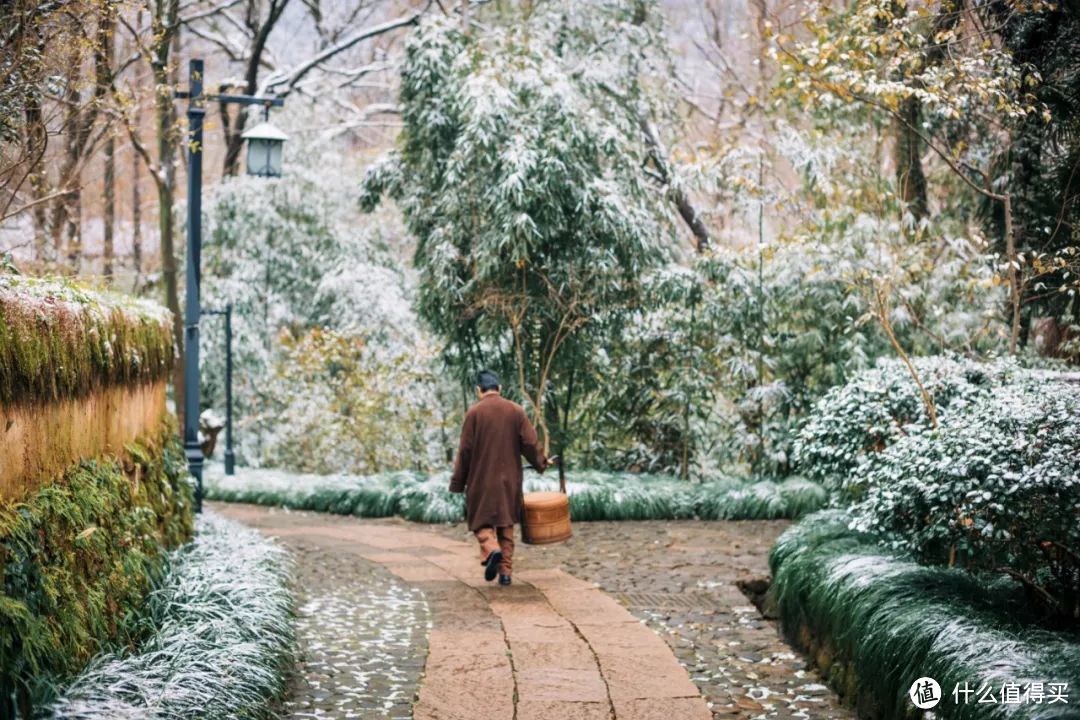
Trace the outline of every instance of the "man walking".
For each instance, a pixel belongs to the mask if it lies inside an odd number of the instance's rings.
[[[548,465],[548,460],[538,445],[536,432],[521,406],[502,397],[498,378],[493,371],[483,370],[477,374],[476,389],[480,399],[466,413],[449,491],[466,493],[466,518],[469,528],[478,540],[486,580],[491,581],[499,574],[500,585],[510,585],[514,544],[513,525],[520,520],[523,499],[521,455],[525,457],[534,469],[542,473]]]

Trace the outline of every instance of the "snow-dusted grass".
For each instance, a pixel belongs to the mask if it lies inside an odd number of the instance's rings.
[[[287,586],[289,567],[285,551],[246,527],[207,512],[198,518],[196,540],[170,554],[170,568],[162,583],[148,598],[146,622],[154,627],[151,635],[136,652],[118,651],[98,655],[65,689],[43,715],[52,718],[116,720],[130,718],[257,718],[270,716],[273,703],[282,696],[294,655],[291,594]]]
[[[567,476],[572,516],[575,520],[720,519],[754,519],[793,518],[823,507],[827,499],[825,491],[814,483],[796,478],[780,482],[763,481],[751,483],[728,478],[704,483],[684,482],[671,477],[591,471],[568,472]],[[459,522],[464,516],[463,497],[448,492],[449,473],[427,474],[404,471],[365,476],[351,475],[307,475],[269,469],[239,468],[233,477],[224,476],[221,465],[210,464],[205,475],[206,498],[232,502],[243,502],[366,517],[398,516],[415,522]],[[525,478],[525,492],[558,489],[554,476],[538,476],[530,471]]]

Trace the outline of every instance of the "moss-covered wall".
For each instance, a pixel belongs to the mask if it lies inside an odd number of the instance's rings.
[[[174,361],[174,346],[169,312],[158,305],[120,294],[93,291],[65,279],[36,278],[0,273],[0,404],[41,403],[80,396],[107,385],[133,385],[166,377]]]
[[[29,278],[0,272],[0,720],[12,715],[30,717],[56,682],[70,676],[105,646],[137,643],[143,630],[145,597],[162,573],[167,551],[192,536],[192,494],[175,425],[165,409],[165,381],[175,359],[170,314],[155,304],[120,295],[93,291],[66,280]]]
[[[0,715],[6,699],[14,694],[22,716],[30,717],[32,707],[48,696],[50,683],[73,674],[104,646],[114,643],[136,644],[142,628],[139,609],[162,571],[166,551],[192,536],[192,490],[186,479],[183,452],[173,423],[165,423],[155,436],[128,445],[123,453],[79,463],[21,502],[0,502]]]
[[[175,359],[170,313],[159,305],[129,296],[92,290],[65,278],[31,278],[0,271],[0,500],[20,499],[56,477],[74,462],[122,451],[125,444],[157,431],[164,419],[166,379]]]

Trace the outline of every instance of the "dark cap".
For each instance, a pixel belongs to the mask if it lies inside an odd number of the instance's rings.
[[[477,373],[476,380],[476,384],[482,392],[486,392],[490,390],[498,390],[500,387],[499,379],[495,372],[485,369]]]

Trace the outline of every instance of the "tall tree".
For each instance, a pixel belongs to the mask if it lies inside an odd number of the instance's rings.
[[[1080,130],[1080,2],[1073,0],[1054,5],[1039,4],[1020,12],[1009,3],[993,1],[987,4],[1005,45],[1026,70],[1026,79],[1031,91],[1046,110],[1046,115],[1030,115],[1019,120],[1013,132],[1011,143],[998,149],[996,167],[1010,178],[1017,218],[1016,250],[1026,259],[1022,266],[1022,299],[1025,310],[1022,339],[1026,341],[1033,316],[1043,315],[1043,350],[1049,354],[1080,357],[1077,347],[1080,335]],[[987,206],[987,219],[1000,238],[1006,218],[995,206]],[[1061,349],[1071,338],[1074,350]]]
[[[524,402],[546,443],[565,445],[571,406],[591,376],[595,355],[604,338],[640,300],[642,271],[661,262],[671,217],[667,201],[644,171],[652,152],[640,129],[650,105],[633,68],[642,51],[634,43],[656,37],[635,26],[632,11],[609,5],[580,12],[562,2],[504,22],[484,33],[463,33],[459,22],[427,20],[408,46],[402,74],[401,106],[405,124],[398,151],[366,178],[369,207],[385,192],[397,200],[417,241],[415,262],[421,273],[419,307],[421,315],[448,341],[447,356],[464,380],[477,367],[490,364],[503,371],[509,390]],[[611,53],[611,43],[626,41],[620,53]],[[626,112],[627,98],[637,95],[633,112]]]
[[[104,150],[103,267],[103,275],[110,280],[113,273],[114,251],[115,199],[116,184],[115,179],[115,159],[116,147],[114,130],[110,126],[106,131]],[[115,59],[115,7],[111,2],[107,2],[100,11],[95,65],[96,71],[96,93],[103,98],[109,95],[113,82],[113,66]]]
[[[119,88],[115,82],[111,88],[122,114],[124,125],[132,146],[146,166],[156,188],[158,204],[158,223],[165,305],[172,312],[175,341],[180,357],[174,371],[173,383],[174,397],[179,398],[183,396],[183,349],[184,319],[180,310],[178,266],[175,243],[175,221],[176,169],[179,135],[173,94],[176,87],[177,60],[175,56],[180,34],[180,0],[146,0],[150,24],[148,34],[141,25],[142,13],[138,13],[135,24],[124,21],[130,38],[138,49],[140,57],[150,66],[154,83],[153,99],[156,154],[152,152],[142,137],[140,125],[137,121],[141,99],[135,88]]]

